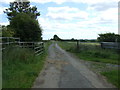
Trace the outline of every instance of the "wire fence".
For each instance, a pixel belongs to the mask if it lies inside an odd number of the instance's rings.
[[[120,50],[120,43],[118,42],[101,42],[101,47],[104,48],[105,48],[118,49]]]

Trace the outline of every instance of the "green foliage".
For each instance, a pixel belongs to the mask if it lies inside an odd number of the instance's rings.
[[[19,38],[23,41],[38,41],[42,40],[41,34],[42,36],[42,30],[40,26],[39,25],[37,20],[31,18],[28,14],[24,13],[19,13],[18,16],[17,14],[15,18],[14,16],[10,22],[10,27],[14,29],[15,31],[15,35],[13,36],[17,37],[21,37]]]
[[[92,61],[98,62],[109,63],[115,64],[119,64],[118,59],[119,61],[119,55],[117,51],[112,49],[102,49],[99,44],[95,43],[94,44],[92,43],[88,44],[90,43],[84,43],[80,44],[79,49],[79,51],[76,44],[77,43],[72,43],[62,42],[58,42],[59,45],[64,49],[75,54],[81,59]]]
[[[62,40],[56,35],[54,35],[53,38],[53,40],[57,41]]]
[[[17,62],[25,63],[29,63],[33,61],[34,60],[34,56],[33,52],[28,49],[16,47],[17,48],[14,48],[10,46],[11,47],[7,47],[5,50],[4,52],[3,50],[3,65],[4,65],[8,64],[6,65],[11,64],[12,61],[12,64],[17,64]],[[7,60],[8,60],[8,61],[7,62]]]
[[[118,34],[110,33],[106,33],[104,34],[99,34],[99,35],[98,39],[97,37],[98,41],[103,42],[117,42],[115,41],[120,42],[120,35]]]
[[[15,32],[14,36],[17,37],[18,37],[23,41],[38,41],[42,40],[42,29],[39,25],[38,21],[36,20],[38,15],[39,17],[40,15],[41,14],[37,11],[37,7],[36,6],[32,7],[30,7],[30,3],[29,1],[25,2],[20,2],[17,0],[15,2],[11,2],[10,4],[10,8],[7,9],[3,12],[6,13],[10,22],[10,29],[13,29]],[[4,31],[5,35],[10,33],[12,32],[5,32]]]
[[[105,72],[101,72],[101,74],[107,77],[109,82],[113,83],[113,84],[119,88],[120,88],[120,82],[119,84],[120,81],[119,76],[120,70],[113,70],[111,71]]]
[[[5,25],[1,26],[2,37],[12,37],[15,33],[13,29],[8,26],[3,26]]]
[[[16,2],[11,2],[10,4],[10,8],[7,9],[3,12],[7,14],[9,20],[13,20],[11,19],[20,13],[24,13],[28,14],[31,18],[36,19],[38,15],[39,16],[40,16],[40,12],[38,12],[36,7],[35,6],[31,7],[30,6],[30,2],[29,1],[25,2],[20,2],[14,1]]]
[[[46,59],[48,47],[49,46],[51,42],[46,42],[45,45],[45,50],[44,54],[38,56],[34,55],[34,52],[30,49],[25,48],[21,48],[17,47],[17,48],[8,47],[3,53],[3,57],[2,60],[3,58],[2,65],[3,63],[2,72],[3,70],[2,74],[3,76],[2,80],[3,78],[2,87],[5,88],[31,88],[33,84],[33,83],[38,76],[38,75],[42,69],[43,68],[45,59]]]

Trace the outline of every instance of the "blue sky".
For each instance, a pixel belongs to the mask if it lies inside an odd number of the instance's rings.
[[[100,33],[113,32],[117,34],[118,32],[118,0],[30,0],[31,4],[31,6],[37,6],[38,10],[39,11],[40,11],[41,16],[38,17],[38,20],[40,25],[43,29],[43,39],[51,39],[55,33],[56,34],[61,38],[64,39],[69,39],[73,38],[78,39],[96,39]],[[4,9],[9,7],[9,2],[13,1],[15,0],[1,0],[0,3],[0,24],[5,25],[9,24],[9,22],[7,19],[7,17],[3,12]]]

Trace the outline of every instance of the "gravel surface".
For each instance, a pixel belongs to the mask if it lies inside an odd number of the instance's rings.
[[[82,60],[79,60],[59,47],[56,43],[54,43],[50,45],[48,54],[49,52],[44,68],[36,79],[32,88],[113,88],[114,86],[109,83],[106,82],[105,78],[97,74],[87,67],[86,64],[83,64]]]

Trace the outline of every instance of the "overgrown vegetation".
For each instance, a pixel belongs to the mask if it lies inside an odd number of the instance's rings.
[[[95,44],[90,43],[89,45],[89,43],[83,44],[85,43],[80,44],[79,49],[77,48],[76,43],[71,43],[63,42],[59,42],[59,45],[64,49],[70,52],[75,53],[78,57],[82,59],[87,60],[93,61],[106,63],[119,64],[118,62],[119,56],[118,52],[116,51],[118,50],[108,49],[102,49],[98,43],[93,43]]]
[[[113,84],[119,88],[120,88],[120,82],[119,84],[120,81],[119,76],[120,70],[113,70],[111,71],[105,72],[101,72],[101,74],[107,77],[109,82],[113,83]]]
[[[2,70],[3,76],[3,88],[28,88],[32,87],[34,81],[38,75],[41,69],[43,68],[45,59],[47,55],[47,51],[49,44],[50,43],[46,43],[45,46],[45,50],[44,54],[38,56],[34,55],[34,52],[32,50],[23,48],[15,47],[17,48],[8,47],[3,53],[3,63],[2,61],[3,66]]]

